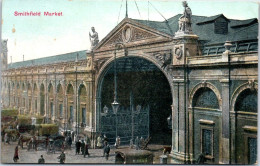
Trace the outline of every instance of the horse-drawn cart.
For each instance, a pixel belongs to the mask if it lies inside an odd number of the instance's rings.
[[[19,137],[19,132],[15,129],[6,129],[5,128],[4,133],[7,133],[9,138],[10,138],[11,141],[15,142]]]

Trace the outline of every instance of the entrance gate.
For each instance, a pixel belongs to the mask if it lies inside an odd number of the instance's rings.
[[[114,114],[112,108],[108,108],[107,106],[104,106],[103,111],[101,114],[101,126],[100,131],[107,136],[109,143],[112,144],[115,142],[116,134],[116,129],[118,132],[117,131],[119,137],[120,135],[121,144],[129,144],[131,139],[135,140],[135,139],[138,135],[139,139],[142,137],[145,139],[149,137],[150,120],[149,115],[150,108],[149,105],[144,107],[143,107],[139,105],[135,106],[133,103],[133,95],[130,95],[130,107],[125,108],[123,107],[119,107],[117,114]],[[116,123],[116,119],[117,121],[117,126]]]

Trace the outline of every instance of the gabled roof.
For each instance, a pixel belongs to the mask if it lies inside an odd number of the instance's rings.
[[[70,53],[53,56],[36,59],[19,62],[13,63],[12,64],[8,64],[8,69],[11,69],[23,67],[27,67],[43,65],[58,63],[65,62],[72,62],[76,60],[77,53],[78,55],[78,60],[82,60],[86,59],[86,50],[84,50],[82,51],[72,52]]]
[[[219,14],[221,15],[211,16],[212,17],[200,16],[192,15],[192,31],[197,35],[198,35],[200,41],[202,41],[206,44],[218,44],[223,43],[227,40],[237,41],[248,40],[257,40],[258,32],[258,23],[256,18],[247,20],[240,20],[228,19],[229,23],[228,26],[228,33],[226,34],[218,34],[214,33],[214,26],[212,26],[213,20],[215,20],[218,18],[222,17],[226,19],[227,19],[223,14]],[[165,21],[160,22],[158,21],[152,21],[142,20],[132,19],[134,20],[145,25],[158,30],[159,31],[166,33],[170,35],[174,35],[173,33],[177,32],[179,27],[178,22],[179,17],[180,18],[181,14],[180,14],[173,17],[169,18],[167,22]],[[240,25],[240,28],[233,28],[234,25]]]
[[[149,26],[144,23],[147,20],[143,20],[139,21],[134,19],[128,18],[124,18],[121,22],[106,35],[98,44],[95,48],[95,50],[98,50],[105,45],[109,41],[114,37],[119,34],[120,30],[122,30],[123,27],[127,25],[131,25],[134,28],[142,29],[141,30],[151,34],[152,35],[168,38],[172,38],[172,33],[169,34],[168,32],[172,31],[171,30],[169,27],[167,30],[166,24],[162,25],[161,23],[155,21],[154,22],[155,24],[158,23],[156,27]],[[149,23],[149,24],[154,21],[152,21],[148,21]]]

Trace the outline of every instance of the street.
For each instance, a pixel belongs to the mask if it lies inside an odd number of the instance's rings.
[[[103,149],[89,149],[90,156],[85,158],[81,155],[75,155],[75,148],[73,143],[71,150],[65,150],[66,159],[65,162],[67,164],[86,163],[95,164],[93,163],[99,164],[97,163],[110,164],[114,164],[115,162],[115,153],[113,153],[117,150],[123,149],[127,149],[129,147],[120,147],[120,149],[115,149],[111,148],[110,155],[109,159],[107,161],[103,155]],[[54,154],[52,153],[47,154],[46,150],[44,149],[36,151],[34,150],[27,151],[26,144],[22,150],[20,146],[19,147],[19,159],[17,163],[18,164],[23,163],[34,164],[38,163],[38,160],[42,154],[45,160],[45,163],[54,164],[59,164],[59,160],[56,158],[62,153],[59,151]],[[10,142],[10,145],[2,143],[1,150],[1,163],[6,164],[13,164],[14,162],[13,160],[14,152],[17,142]],[[150,145],[149,148],[152,151],[154,155],[154,164],[158,164],[159,162],[159,157],[162,153],[162,145]]]

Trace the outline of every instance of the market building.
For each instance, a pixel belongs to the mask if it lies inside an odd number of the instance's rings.
[[[100,41],[92,43],[92,49],[75,52],[43,58],[7,64],[7,44],[1,53],[3,70],[1,82],[2,86],[2,99],[3,107],[17,107],[21,114],[40,115],[45,117],[45,123],[58,123],[61,128],[73,130],[79,133],[88,133],[95,137],[100,133],[107,135],[112,143],[119,134],[123,143],[128,143],[131,138],[140,137],[151,137],[151,143],[168,145],[172,146],[171,154],[172,162],[185,163],[193,163],[203,153],[209,164],[252,164],[257,162],[257,103],[258,81],[258,20],[255,18],[244,20],[229,19],[222,14],[208,17],[191,15],[189,7],[184,2],[184,15],[179,14],[163,22],[132,19],[126,17],[104,38]],[[119,110],[112,109],[111,104],[116,100],[119,104]],[[95,145],[95,139],[91,142]]]

